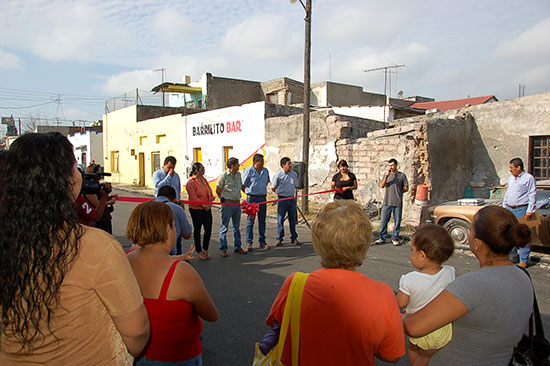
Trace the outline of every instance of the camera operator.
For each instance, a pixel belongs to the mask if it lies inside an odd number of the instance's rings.
[[[99,184],[102,176],[100,172],[100,165],[96,164],[90,164],[85,170],[84,180],[90,180],[98,184],[92,190],[84,189],[81,192],[77,200],[79,219],[83,224],[101,229],[112,234],[112,219],[111,212],[114,211],[114,205],[117,195],[109,195],[112,189],[111,184],[106,182]]]

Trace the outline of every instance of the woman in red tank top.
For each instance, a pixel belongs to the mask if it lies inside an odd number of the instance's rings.
[[[140,247],[128,254],[129,261],[140,286],[151,324],[151,337],[141,357],[135,360],[137,366],[154,365],[202,365],[202,346],[200,340],[202,325],[201,319],[213,322],[218,319],[218,312],[199,274],[187,263],[170,256],[176,234],[173,213],[165,203],[150,201],[138,205],[131,214],[125,236]]]

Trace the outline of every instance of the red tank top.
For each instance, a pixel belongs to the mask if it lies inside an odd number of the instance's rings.
[[[184,361],[196,357],[202,353],[202,347],[200,339],[200,335],[202,330],[202,323],[200,318],[190,303],[184,300],[166,300],[166,295],[173,276],[174,272],[179,261],[175,261],[171,266],[164,280],[158,299],[143,298],[148,313],[151,327],[151,336],[145,352],[144,356],[150,359],[165,362],[173,362]]]

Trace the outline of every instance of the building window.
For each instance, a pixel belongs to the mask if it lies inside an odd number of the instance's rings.
[[[111,172],[119,172],[119,151],[112,151],[110,152],[111,164]]]
[[[202,152],[201,148],[194,148],[193,151],[193,158],[194,162],[202,162]]]
[[[528,171],[533,175],[536,180],[546,180],[550,179],[550,136],[529,136],[529,167]]]
[[[269,103],[278,104],[278,93],[269,93],[271,94],[267,94],[267,100]]]
[[[147,137],[148,136],[139,136],[139,145],[143,145],[144,142]]]
[[[223,168],[225,169],[227,166],[227,161],[231,156],[232,158],[233,148],[232,146],[231,146],[224,146],[223,149]]]
[[[153,173],[161,168],[160,153],[161,152],[152,152],[151,155],[151,161],[152,167],[151,165],[152,171]]]
[[[161,142],[161,138],[165,138],[166,136],[166,134],[162,134],[160,135],[156,135],[156,143],[159,144]]]

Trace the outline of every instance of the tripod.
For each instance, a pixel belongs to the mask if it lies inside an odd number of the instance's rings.
[[[300,209],[298,204],[296,204],[296,208],[299,213],[301,214],[302,218],[302,220],[299,220],[297,223],[305,222],[309,229],[311,229],[311,227],[305,216],[301,210]],[[298,189],[295,189],[295,196],[299,195],[298,194]]]

